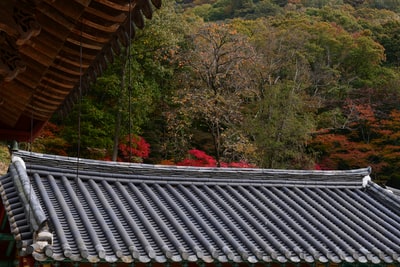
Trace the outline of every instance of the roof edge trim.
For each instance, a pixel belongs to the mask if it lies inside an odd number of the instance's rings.
[[[369,185],[367,184],[372,181],[370,176],[368,175],[366,175],[362,180],[362,187],[365,188]]]
[[[390,190],[384,188],[373,182],[368,182],[368,187],[367,185],[368,190],[370,190],[376,193],[377,197],[387,202],[392,203],[389,206],[393,212],[394,212],[400,216],[400,196],[394,193]]]

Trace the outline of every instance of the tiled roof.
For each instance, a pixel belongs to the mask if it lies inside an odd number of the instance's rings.
[[[387,189],[393,193],[400,196],[400,189],[386,186],[386,190]]]
[[[1,178],[0,191],[19,250],[21,255],[32,254],[36,260],[107,262],[214,262],[324,262],[335,263],[400,263],[400,197],[371,182],[368,168],[348,171],[304,171],[249,169],[203,168],[114,163],[39,154],[19,151],[14,156],[7,175]]]

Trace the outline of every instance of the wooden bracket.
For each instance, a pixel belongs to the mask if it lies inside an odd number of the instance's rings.
[[[41,28],[34,15],[32,4],[24,1],[0,1],[0,79],[8,82],[12,80],[21,72],[25,71],[26,67],[21,58],[19,52],[18,47],[23,45],[30,39],[40,33]]]

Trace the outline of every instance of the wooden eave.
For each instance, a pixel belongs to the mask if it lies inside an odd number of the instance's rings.
[[[154,7],[158,8],[161,4],[160,0],[122,0],[23,0],[19,1],[9,0],[2,0],[0,6],[0,140],[10,140],[27,141],[36,136],[43,125],[57,110],[65,115],[72,107],[78,98],[79,86],[83,92],[89,90],[89,86],[105,70],[107,62],[112,62],[114,53],[120,53],[120,47],[129,44],[129,38],[134,36],[135,28],[142,28],[144,24],[144,17],[150,19]],[[127,32],[131,28],[131,33]]]

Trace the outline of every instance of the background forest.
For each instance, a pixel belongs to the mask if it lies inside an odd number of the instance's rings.
[[[115,60],[67,116],[56,114],[35,142],[25,145],[36,151],[89,158],[164,164],[303,169],[343,169],[372,167],[375,181],[400,187],[400,0],[184,0],[180,1],[164,0],[164,5],[146,25],[145,29],[136,31],[136,36],[130,47],[115,56]]]

